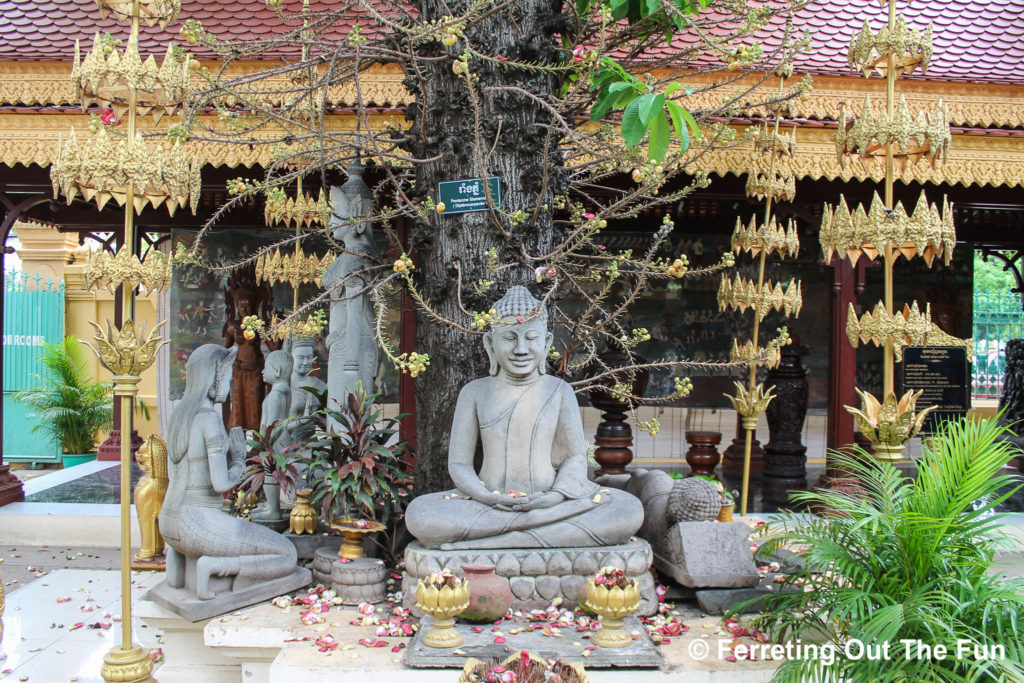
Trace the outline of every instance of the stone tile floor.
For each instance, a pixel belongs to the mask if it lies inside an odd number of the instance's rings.
[[[103,656],[120,642],[120,572],[99,569],[57,569],[12,592],[25,578],[17,579],[19,566],[7,566],[6,559],[0,569],[7,592],[3,638],[0,648],[0,681],[59,683],[75,681],[79,683],[103,683],[100,673]],[[132,572],[132,600],[137,601],[154,584],[162,579],[162,574],[154,572]],[[157,635],[133,618],[135,641],[149,647],[158,647]],[[104,554],[83,553],[83,564],[98,564],[110,561]],[[38,559],[46,556],[33,550],[29,555]],[[38,572],[28,572],[27,566],[22,570],[34,577]]]
[[[120,641],[120,587],[119,550],[110,548],[79,548],[36,546],[0,547],[0,576],[6,592],[3,641],[0,645],[0,683],[102,683],[99,672],[104,654]],[[663,650],[667,663],[689,671],[708,666],[708,662],[694,662],[686,653],[685,645],[692,639],[712,636],[720,623],[716,617],[702,617],[694,606],[680,602],[681,618],[692,630],[676,647]],[[1006,530],[1017,539],[1018,549],[999,554],[997,571],[1024,577],[1024,515],[1009,515]],[[367,657],[379,654],[387,666],[380,673],[398,676],[402,670],[390,648],[362,652],[366,649],[358,645],[354,651],[340,652],[337,657],[348,658],[361,652]],[[148,589],[164,578],[160,572],[132,572],[133,602],[137,602]],[[160,647],[161,635],[135,618],[134,625],[135,640],[147,647]],[[339,615],[340,626],[335,635],[354,642],[357,637],[373,637],[373,629],[346,627],[351,614]],[[323,656],[307,643],[302,649],[302,670],[322,660]],[[97,622],[109,624],[109,628],[89,628]],[[308,630],[315,638],[322,634],[311,626]],[[270,610],[276,615],[279,610],[266,606],[253,609]],[[226,628],[235,616],[221,620]],[[731,665],[724,668],[742,670],[743,666]],[[287,622],[298,621],[293,613]],[[372,664],[367,659],[360,666]]]

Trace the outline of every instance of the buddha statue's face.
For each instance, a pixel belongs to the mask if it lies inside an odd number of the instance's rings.
[[[293,349],[292,353],[293,363],[293,372],[298,375],[303,376],[307,375],[311,370],[313,366],[314,356],[314,351],[312,347],[308,346],[300,346]]]
[[[511,325],[504,324],[496,325],[485,335],[484,342],[493,360],[506,375],[518,378],[541,374],[542,365],[546,360],[547,351],[554,336],[547,331],[545,321],[538,319]]]

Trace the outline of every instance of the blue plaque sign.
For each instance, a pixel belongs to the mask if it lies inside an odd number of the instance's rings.
[[[439,182],[438,202],[443,203],[445,208],[441,215],[486,211],[487,207],[483,178],[471,179],[443,182]],[[487,182],[487,189],[495,206],[500,207],[500,182],[498,177],[488,177]]]

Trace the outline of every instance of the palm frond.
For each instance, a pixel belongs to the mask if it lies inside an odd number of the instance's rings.
[[[765,598],[765,612],[754,621],[778,639],[832,638],[838,646],[854,640],[866,643],[886,643],[898,656],[883,662],[838,657],[835,662],[786,661],[778,670],[774,680],[912,681],[1024,681],[1019,616],[1024,605],[1024,582],[990,574],[999,536],[999,518],[991,509],[1018,488],[1020,479],[998,474],[1012,454],[1002,438],[1005,430],[990,422],[946,422],[926,449],[915,479],[905,479],[892,464],[872,462],[863,451],[835,454],[837,465],[850,473],[864,493],[861,497],[829,491],[800,493],[795,499],[834,511],[822,520],[788,512],[762,530],[768,538],[761,552],[772,552],[782,547],[796,547],[807,566],[825,573],[805,571],[786,580],[794,588],[806,583],[815,589],[775,593]],[[943,660],[907,656],[901,640],[945,645],[951,653],[960,642],[983,649],[1001,645],[1007,655],[1001,659],[947,658]]]

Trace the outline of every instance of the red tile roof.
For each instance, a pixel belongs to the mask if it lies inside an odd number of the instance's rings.
[[[930,21],[934,24],[934,55],[925,79],[1024,84],[1024,0],[920,0],[908,6],[902,2],[901,12],[910,26],[923,30]],[[106,31],[121,39],[127,35],[127,27],[111,17],[99,21],[94,0],[0,0],[0,60],[32,60],[53,61],[70,60],[75,39],[91,40],[95,30]],[[801,11],[797,26],[810,32],[813,49],[797,59],[797,72],[830,75],[852,75],[845,60],[850,37],[860,30],[866,18],[875,31],[885,23],[886,10],[871,0],[824,0]],[[181,20],[166,29],[143,27],[142,53],[163,52],[168,41],[182,42],[177,33],[184,18],[197,19],[213,35],[226,40],[267,40],[290,28],[259,0],[183,0]],[[760,37],[767,50],[779,41],[779,26],[765,28]],[[329,0],[312,0],[313,11],[335,8],[339,5]],[[213,56],[195,48],[191,51],[201,58]],[[366,20],[360,23],[368,27],[372,22]],[[913,76],[921,79],[919,70]]]
[[[930,22],[933,26],[933,56],[928,71],[922,76],[920,70],[914,71],[913,78],[937,80],[1024,84],[1024,0],[919,0],[912,3],[898,2],[898,9],[910,27],[924,31]],[[799,72],[828,75],[850,75],[847,56],[850,38],[859,32],[866,18],[875,33],[887,23],[888,10],[872,0],[825,0],[800,12],[797,24],[811,33],[812,50],[799,58],[796,67]]]

